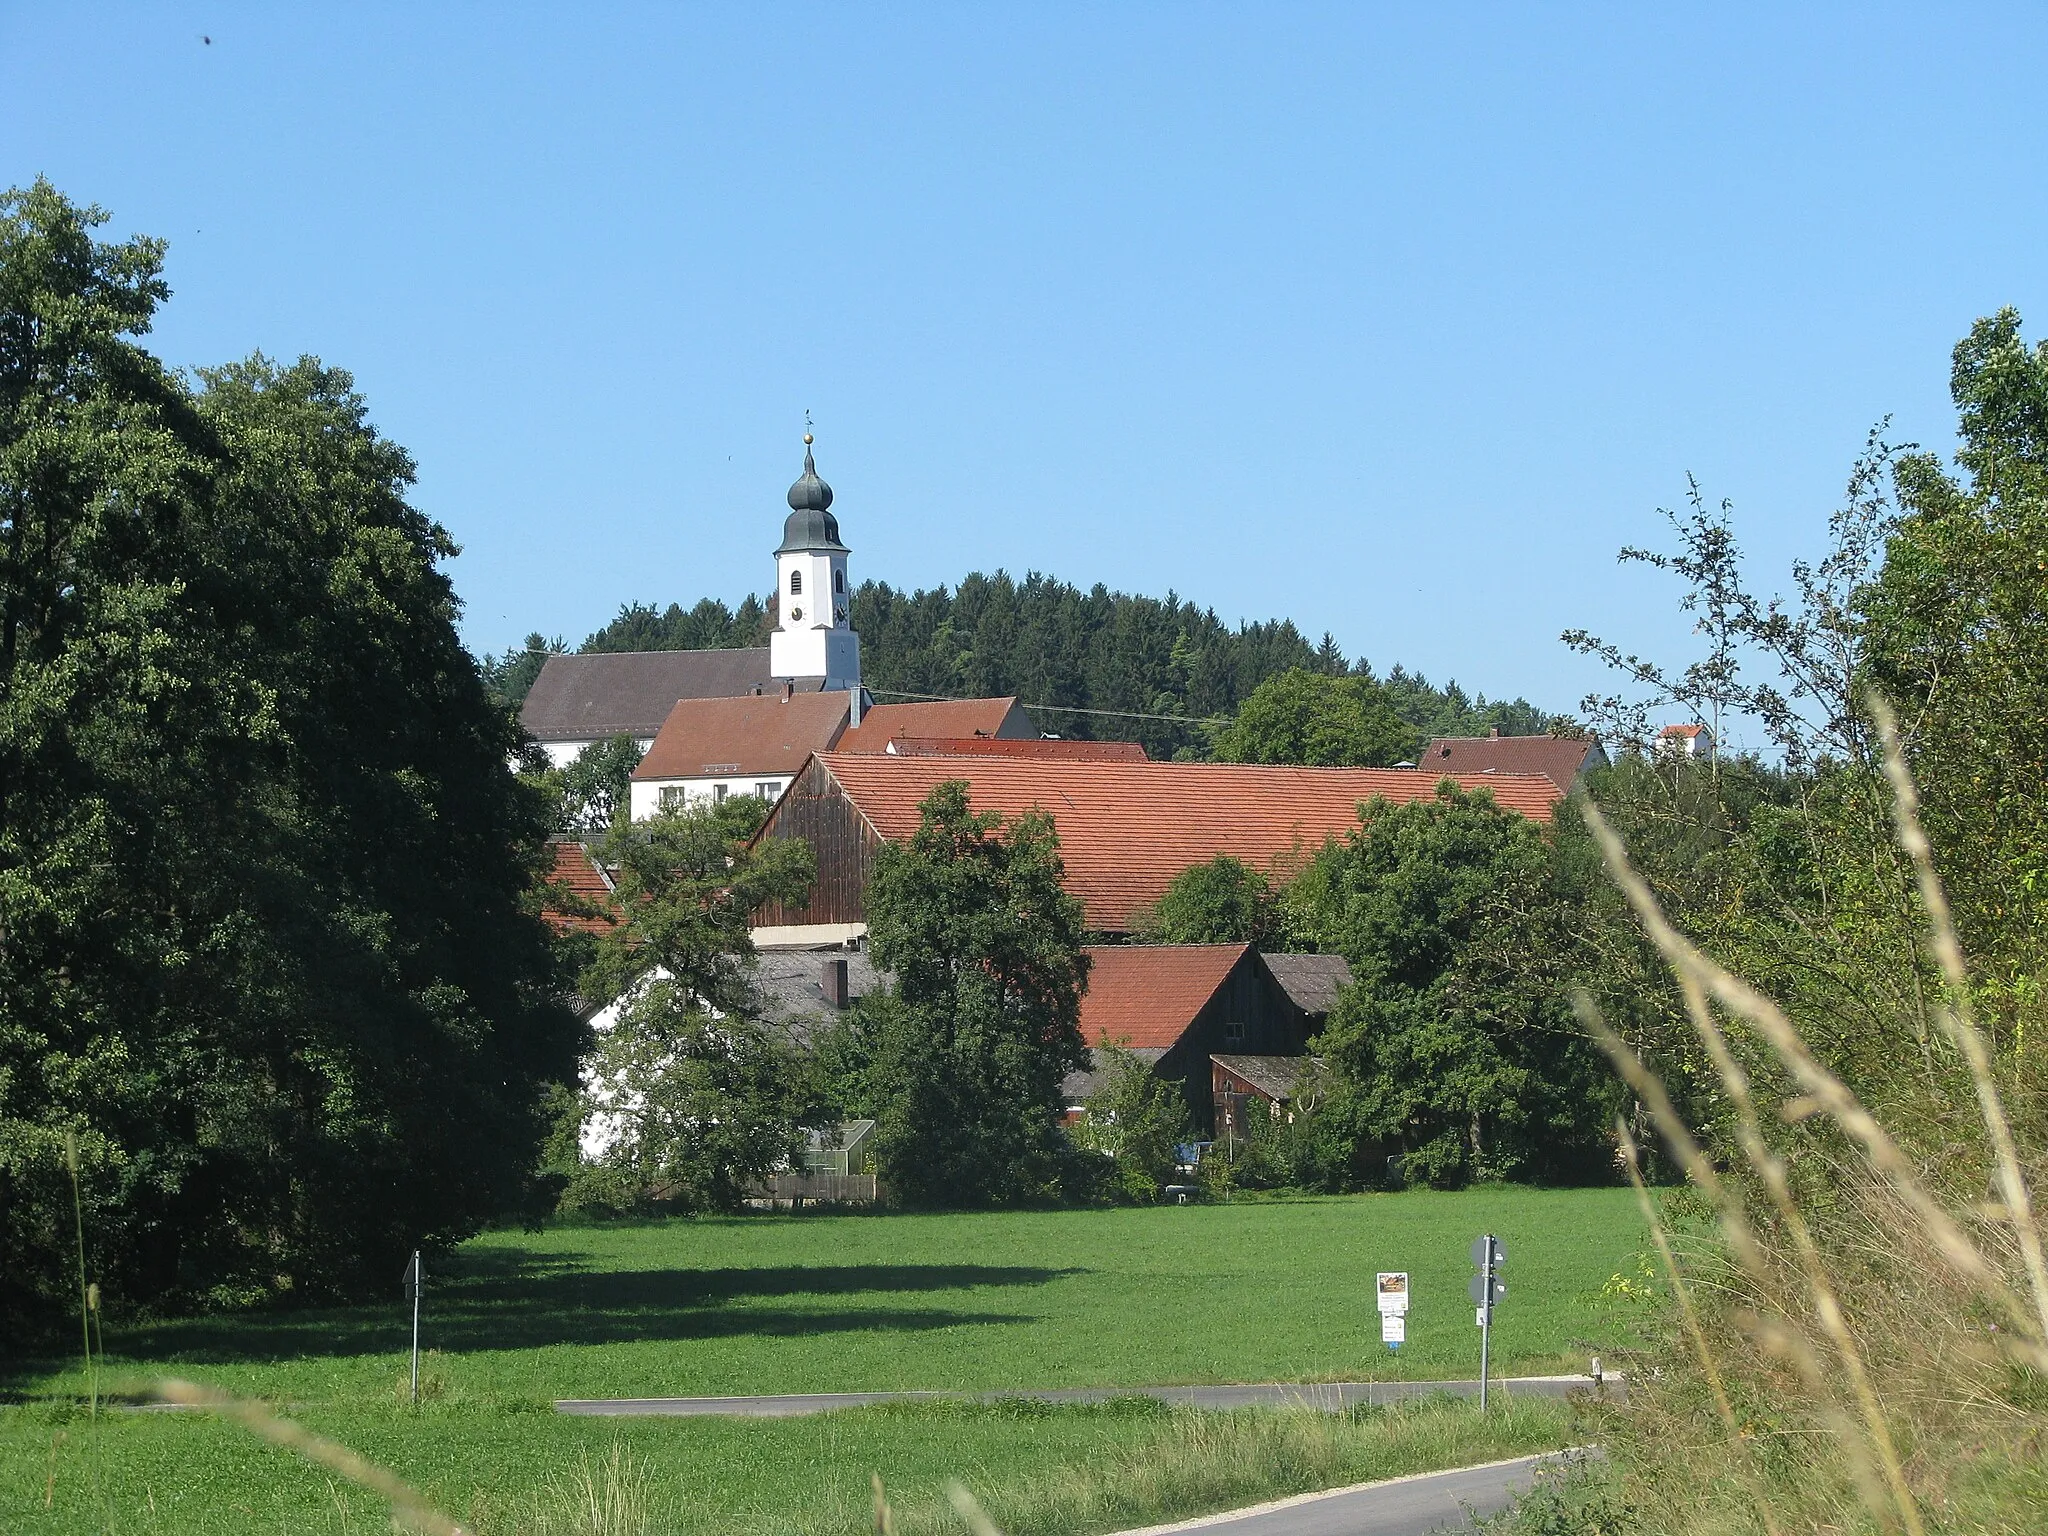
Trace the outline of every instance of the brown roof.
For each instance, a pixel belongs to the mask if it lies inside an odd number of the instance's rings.
[[[1019,757],[1071,761],[1149,761],[1142,743],[1038,738],[1011,739],[980,737],[956,738],[904,737],[893,739],[884,750],[900,756],[968,756]]]
[[[554,859],[548,883],[564,890],[577,902],[608,911],[615,910],[613,883],[591,857],[586,844],[571,839],[551,839],[548,847]],[[543,917],[559,931],[606,932],[616,924],[614,918],[555,910],[558,903],[550,902],[544,910]]]
[[[1211,1063],[1274,1101],[1284,1101],[1293,1097],[1309,1058],[1301,1056],[1235,1055],[1217,1054],[1210,1057]]]
[[[1542,774],[1556,784],[1560,793],[1568,793],[1577,776],[1589,766],[1598,766],[1607,759],[1596,741],[1589,739],[1569,739],[1545,736],[1455,737],[1433,739],[1426,747],[1417,766],[1424,770],[1466,774],[1498,773],[1517,774]]]
[[[739,696],[758,688],[779,691],[766,648],[569,654],[549,656],[522,705],[520,718],[527,731],[539,740],[594,739],[620,733],[651,738],[679,699]],[[819,685],[812,679],[807,692]]]
[[[831,752],[818,759],[880,838],[906,842],[919,827],[919,804],[946,779],[967,780],[973,806],[1011,817],[1038,806],[1052,815],[1060,833],[1069,891],[1082,900],[1090,929],[1128,932],[1135,910],[1158,902],[1176,875],[1225,853],[1262,871],[1309,857],[1327,841],[1356,827],[1358,804],[1377,796],[1400,803],[1429,798],[1445,776],[1469,790],[1488,789],[1502,806],[1547,823],[1558,796],[1555,784],[1541,776],[1436,774],[1414,770],[1137,762],[1059,762],[1034,759],[917,757]]]
[[[785,699],[779,688],[771,693],[728,698],[686,699],[673,704],[650,749],[630,777],[637,782],[758,774],[794,775],[813,753],[831,747],[848,717],[851,694],[845,691],[797,693]]]
[[[1278,984],[1296,1006],[1312,1017],[1326,1016],[1335,1005],[1339,992],[1353,980],[1348,963],[1342,955],[1286,953],[1263,953],[1262,960]]]
[[[1088,986],[1081,1003],[1080,1024],[1084,1039],[1091,1047],[1107,1043],[1136,1048],[1171,1048],[1245,955],[1249,945],[1145,945],[1091,946],[1086,951],[1091,961]]]
[[[847,731],[836,747],[836,751],[881,753],[892,740],[901,737],[1034,737],[1038,734],[1014,697],[931,701],[873,705],[864,711],[860,725]]]

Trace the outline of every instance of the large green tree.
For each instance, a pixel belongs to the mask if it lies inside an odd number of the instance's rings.
[[[1259,871],[1227,854],[1191,867],[1175,877],[1158,904],[1145,936],[1156,943],[1173,944],[1267,943],[1274,935],[1277,919],[1271,882]]]
[[[2048,949],[2048,693],[2048,343],[2025,345],[2018,314],[2008,309],[1977,323],[1955,349],[1951,378],[1961,443],[1953,475],[1933,455],[1907,455],[1896,468],[1902,517],[1888,539],[1880,576],[1859,594],[1875,681],[1901,708],[1914,766],[1925,787],[1926,817],[1967,938],[2008,1026],[2039,983]]]
[[[1318,1132],[1347,1141],[1350,1179],[1374,1182],[1394,1157],[1404,1178],[1448,1187],[1481,1178],[1584,1178],[1601,1173],[1618,1098],[1603,1059],[1576,1027],[1568,1001],[1575,951],[1573,932],[1588,872],[1561,860],[1541,828],[1496,804],[1486,791],[1468,794],[1446,784],[1434,799],[1397,805],[1376,799],[1362,807],[1359,830],[1318,860],[1324,931],[1355,976],[1314,1047],[1329,1067],[1329,1098]]]
[[[1420,733],[1399,714],[1383,686],[1365,675],[1330,676],[1306,670],[1293,670],[1263,681],[1242,704],[1235,719],[1216,737],[1213,754],[1219,761],[1322,766],[1388,766],[1414,757],[1421,743]]]
[[[285,369],[261,360],[202,374],[195,390],[170,374],[136,342],[165,296],[157,242],[99,243],[90,230],[102,217],[41,184],[0,198],[0,1224],[8,1305],[27,1309],[59,1283],[71,1216],[57,1151],[66,1131],[79,1138],[90,1266],[113,1300],[319,1292],[386,1283],[408,1247],[465,1237],[487,1219],[537,1209],[547,1193],[535,1175],[550,1084],[572,1077],[581,1034],[565,1006],[548,932],[529,902],[548,806],[505,770],[518,739],[457,638],[447,535],[405,501],[412,463],[372,428],[347,376],[308,360]]]
[[[1077,1022],[1087,974],[1081,905],[1063,889],[1058,837],[1050,817],[1030,811],[1005,827],[999,815],[972,811],[964,781],[938,785],[922,807],[921,826],[909,843],[884,846],[877,859],[867,903],[874,960],[898,978],[886,1003],[875,1009],[870,1090],[880,1098],[876,1139],[879,1170],[894,1198],[917,1207],[1026,1203],[1056,1194],[1068,1147],[1061,1127],[1063,1079],[1089,1062]]]

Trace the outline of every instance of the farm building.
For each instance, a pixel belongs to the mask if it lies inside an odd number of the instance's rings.
[[[1446,737],[1433,739],[1423,750],[1418,766],[1426,771],[1459,774],[1541,774],[1553,780],[1560,795],[1567,794],[1582,775],[1609,762],[1605,749],[1592,737],[1572,739],[1548,736],[1501,736],[1498,732],[1486,737]]]
[[[1110,1044],[1124,1047],[1181,1088],[1195,1126],[1206,1136],[1215,1127],[1212,1058],[1218,1054],[1299,1059],[1328,1009],[1326,979],[1348,982],[1349,972],[1340,956],[1262,955],[1248,944],[1187,946],[1123,945],[1089,947],[1090,980],[1081,1005],[1081,1030],[1092,1050]],[[1064,1086],[1071,1117],[1100,1084],[1100,1062],[1092,1070],[1071,1075]],[[1314,975],[1317,984],[1299,995],[1280,980],[1290,969],[1297,978]],[[1308,968],[1275,962],[1319,962]]]
[[[1403,803],[1431,796],[1446,776],[1468,790],[1486,789],[1505,807],[1546,823],[1560,794],[1553,780],[1539,775],[1438,775],[1426,771],[847,753],[821,753],[807,763],[770,814],[761,837],[800,837],[811,844],[817,861],[817,879],[805,904],[763,910],[757,943],[812,944],[852,941],[866,932],[865,892],[875,852],[886,841],[907,841],[919,827],[919,806],[942,781],[966,780],[974,807],[1014,817],[1036,807],[1051,813],[1059,832],[1069,891],[1082,900],[1087,928],[1106,935],[1131,932],[1182,871],[1226,853],[1261,871],[1286,873],[1356,825],[1358,805],[1376,796]]]

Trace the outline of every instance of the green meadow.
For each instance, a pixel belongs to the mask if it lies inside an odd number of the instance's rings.
[[[1469,1404],[1439,1403],[1336,1420],[1272,1413],[1190,1417],[1145,1402],[1056,1408],[1021,1403],[894,1406],[782,1421],[577,1419],[553,1413],[556,1398],[911,1389],[991,1391],[1205,1382],[1472,1378],[1478,1365],[1466,1248],[1487,1229],[1507,1244],[1509,1297],[1496,1316],[1496,1373],[1582,1371],[1591,1354],[1624,1342],[1628,1318],[1600,1298],[1611,1275],[1635,1275],[1644,1234],[1628,1191],[1501,1189],[1151,1208],[960,1215],[812,1215],[571,1225],[481,1236],[430,1272],[423,1335],[427,1400],[417,1412],[404,1403],[409,1319],[397,1287],[388,1306],[206,1317],[109,1330],[102,1380],[127,1391],[153,1376],[178,1375],[256,1400],[383,1463],[486,1532],[598,1528],[566,1516],[579,1476],[647,1506],[639,1530],[856,1530],[868,1527],[870,1474],[901,1491],[904,1530],[937,1520],[943,1481],[960,1476],[1017,1530],[1107,1529],[1318,1485],[1550,1447],[1569,1433],[1560,1409],[1533,1403],[1480,1424]],[[120,1409],[89,1419],[75,1360],[13,1364],[0,1417],[0,1529],[41,1532],[384,1529],[374,1500],[207,1414]],[[1412,1273],[1409,1342],[1397,1355],[1381,1345],[1371,1286],[1382,1268]]]

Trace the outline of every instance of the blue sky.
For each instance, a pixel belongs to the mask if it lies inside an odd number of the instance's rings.
[[[7,183],[41,174],[169,242],[173,298],[153,342],[175,364],[310,352],[354,371],[378,424],[419,459],[418,501],[465,546],[453,569],[473,646],[497,650],[535,628],[576,642],[624,603],[762,590],[808,408],[859,576],[924,586],[999,567],[1194,599],[1230,620],[1284,615],[1370,659],[1563,708],[1602,679],[1555,638],[1578,624],[1675,660],[1687,645],[1667,587],[1612,560],[1697,473],[1710,495],[1731,497],[1762,582],[1817,544],[1865,431],[1890,413],[1896,437],[1948,444],[1947,351],[1975,317],[2011,303],[2048,333],[2047,117],[2038,90],[2048,19],[2041,7],[1602,8],[1287,6],[35,6],[0,3],[0,155]]]

